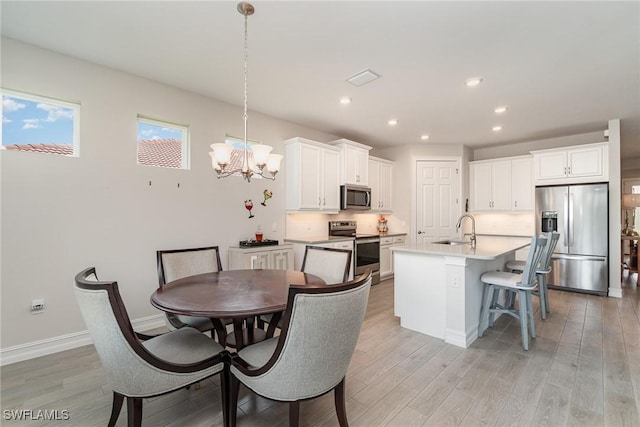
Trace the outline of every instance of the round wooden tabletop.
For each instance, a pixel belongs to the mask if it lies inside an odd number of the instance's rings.
[[[289,284],[317,286],[325,285],[324,281],[317,276],[297,271],[285,270],[232,270],[191,276],[168,283],[151,294],[151,304],[158,309],[175,314],[214,318],[232,318],[247,317],[284,311],[287,301]]]

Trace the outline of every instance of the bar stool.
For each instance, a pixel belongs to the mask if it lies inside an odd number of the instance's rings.
[[[551,266],[551,257],[554,251],[560,236],[560,233],[554,232],[542,233],[542,237],[547,238],[547,243],[544,248],[541,260],[536,272],[538,284],[538,290],[532,293],[540,298],[540,311],[542,320],[546,320],[546,314],[550,312],[550,306],[548,297],[548,293],[546,281],[546,275],[552,271]],[[513,260],[506,263],[505,269],[515,273],[522,273],[525,265],[525,261]]]
[[[528,350],[528,329],[532,338],[536,338],[531,294],[533,290],[537,289],[536,268],[539,264],[547,239],[543,237],[532,237],[531,242],[531,248],[522,273],[520,274],[501,271],[492,271],[483,273],[480,279],[485,285],[483,302],[478,330],[478,337],[482,337],[486,329],[493,326],[495,313],[503,313],[512,316],[520,321],[522,338],[522,345],[524,350]],[[503,306],[498,303],[499,294],[502,289],[518,293],[519,307],[518,311],[506,304]],[[527,324],[527,318],[529,322],[529,328]]]

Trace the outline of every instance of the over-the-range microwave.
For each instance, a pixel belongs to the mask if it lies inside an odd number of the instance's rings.
[[[340,185],[340,196],[341,210],[371,210],[371,188],[365,186],[351,185]]]

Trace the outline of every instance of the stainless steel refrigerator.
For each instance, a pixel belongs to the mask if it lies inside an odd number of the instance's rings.
[[[561,235],[552,258],[552,272],[547,275],[547,282],[550,288],[607,295],[609,285],[608,240],[608,183],[579,185],[536,187],[536,230],[537,234],[555,227]]]

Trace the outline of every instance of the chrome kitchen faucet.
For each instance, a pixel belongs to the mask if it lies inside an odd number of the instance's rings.
[[[471,219],[472,225],[472,233],[470,238],[471,246],[475,246],[476,241],[475,222],[475,218],[470,214],[463,214],[458,220],[457,224],[456,225],[456,231],[458,232],[461,226],[463,218],[467,217]]]

